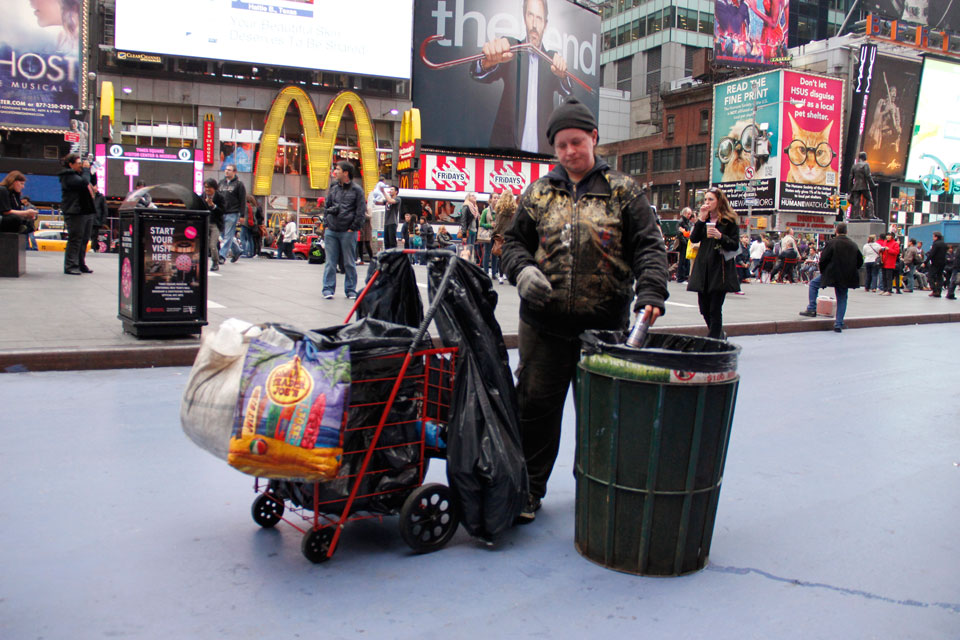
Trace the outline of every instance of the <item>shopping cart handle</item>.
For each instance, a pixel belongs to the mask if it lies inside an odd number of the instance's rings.
[[[440,283],[419,327],[409,350],[411,355],[415,352],[421,340],[426,333],[431,322],[439,308],[439,305],[449,285],[456,262],[461,259],[448,251],[436,250],[429,250],[425,252],[428,256],[432,253],[441,255],[450,258]]]

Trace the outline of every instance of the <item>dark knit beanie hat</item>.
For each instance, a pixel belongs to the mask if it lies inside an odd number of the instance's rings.
[[[556,134],[561,130],[569,128],[575,128],[590,132],[598,128],[595,116],[588,108],[575,98],[571,97],[555,109],[549,119],[546,133],[550,144],[553,145]]]

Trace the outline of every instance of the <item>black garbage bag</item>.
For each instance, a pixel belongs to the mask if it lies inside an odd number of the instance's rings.
[[[367,281],[371,278],[374,272],[379,269],[380,274],[367,291],[360,303],[357,312],[359,318],[374,318],[412,327],[419,327],[423,319],[423,306],[413,267],[407,255],[399,249],[391,249],[380,253],[371,263],[368,272]]]
[[[440,335],[445,345],[459,347],[447,439],[447,479],[459,501],[464,526],[471,535],[492,538],[513,524],[528,495],[528,478],[520,440],[517,399],[501,330],[494,313],[498,298],[490,280],[481,269],[445,251],[430,255],[428,271],[431,298],[438,307],[435,318]],[[440,300],[434,298],[449,265],[452,274]]]
[[[322,350],[346,345],[350,347],[352,381],[349,411],[343,444],[344,453],[338,478],[318,484],[318,512],[339,515],[343,510],[372,439],[379,420],[403,361],[402,357],[408,350],[416,334],[416,329],[369,318],[354,323],[308,332],[307,336]],[[377,445],[361,484],[351,511],[367,511],[390,514],[398,512],[410,490],[417,486],[421,453],[418,397],[422,395],[423,381],[414,377],[424,375],[423,359],[414,358],[408,368]],[[313,509],[313,484],[273,480],[269,489],[278,496],[304,508]],[[417,348],[427,348],[427,342]]]

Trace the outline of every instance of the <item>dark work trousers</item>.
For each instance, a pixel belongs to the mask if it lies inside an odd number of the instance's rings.
[[[935,266],[931,264],[929,268],[930,282],[931,290],[933,295],[938,297],[941,295],[941,291],[943,287],[943,276],[944,266]]]
[[[676,273],[677,278],[677,282],[685,282],[689,277],[690,265],[690,261],[685,257],[687,241],[685,240],[678,243],[678,265]]]
[[[85,258],[86,248],[91,236],[94,214],[71,214],[63,216],[68,236],[64,257],[64,271],[80,269],[85,266]]]
[[[392,249],[397,247],[397,238],[396,234],[397,228],[397,224],[392,224],[384,226],[384,249]]]
[[[546,492],[547,483],[558,453],[561,436],[561,426],[566,395],[580,357],[580,342],[577,336],[566,338],[548,334],[532,327],[521,319],[519,325],[519,365],[517,371],[517,388],[519,407],[519,423],[531,494],[542,498]]]
[[[699,309],[709,329],[708,337],[712,338],[721,339],[722,335],[722,308],[726,295],[726,291],[714,291],[710,292],[699,292],[698,297]]]

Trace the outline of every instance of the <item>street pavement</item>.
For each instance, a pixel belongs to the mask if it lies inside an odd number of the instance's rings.
[[[200,341],[195,337],[174,339],[139,339],[124,332],[118,317],[118,260],[116,254],[88,254],[87,262],[95,273],[78,277],[62,274],[62,252],[28,252],[27,273],[19,278],[0,278],[0,322],[6,329],[0,336],[0,371],[100,368],[190,364]],[[336,298],[328,301],[320,296],[323,266],[294,261],[255,258],[226,264],[209,278],[208,319],[211,329],[232,316],[254,323],[282,322],[308,328],[319,328],[343,323],[352,306],[343,293],[343,276],[338,276]],[[803,319],[797,313],[806,307],[807,286],[799,284],[752,284],[743,285],[744,295],[729,295],[723,308],[727,335],[734,336],[832,329],[831,319]],[[851,330],[863,327],[960,321],[960,303],[930,298],[923,292],[883,297],[860,290],[851,292],[846,321]],[[666,315],[657,322],[657,330],[705,334],[695,292],[687,292],[683,284],[671,283]],[[519,299],[514,286],[495,284],[500,296],[496,315],[510,347],[514,345],[518,322]],[[426,267],[416,266],[417,277],[426,300]],[[362,278],[368,267],[359,267]]]
[[[751,640],[938,640],[957,637],[960,629],[960,518],[960,437],[956,393],[960,346],[954,324],[931,325],[740,337],[739,390],[709,563],[702,572],[679,578],[644,578],[610,571],[579,556],[574,547],[574,409],[568,396],[560,457],[535,523],[508,531],[489,549],[460,530],[443,550],[418,557],[401,541],[395,517],[347,524],[335,556],[323,565],[312,565],[300,554],[301,534],[285,523],[263,530],[251,520],[252,480],[194,446],[180,430],[178,412],[189,369],[184,367],[126,370],[11,373],[0,377],[6,444],[0,456],[0,535],[5,551],[0,580],[0,638],[378,638],[431,640],[471,638],[613,638]],[[218,281],[212,298],[226,304],[259,292],[244,275],[272,273],[273,295],[236,307],[268,319],[286,312],[270,305],[282,297],[292,307],[317,281],[306,264],[241,264]],[[770,286],[730,305],[765,307],[751,297],[769,296],[770,314],[795,312],[800,288]],[[72,295],[53,326],[63,331],[74,318],[115,320]],[[937,301],[901,296],[851,305],[923,305]],[[91,291],[110,278],[95,260],[96,275],[75,285]],[[434,460],[427,480],[445,482],[445,463]],[[35,271],[33,288],[60,277]],[[304,322],[316,321],[321,305],[311,301]],[[287,281],[304,276],[300,288]]]

